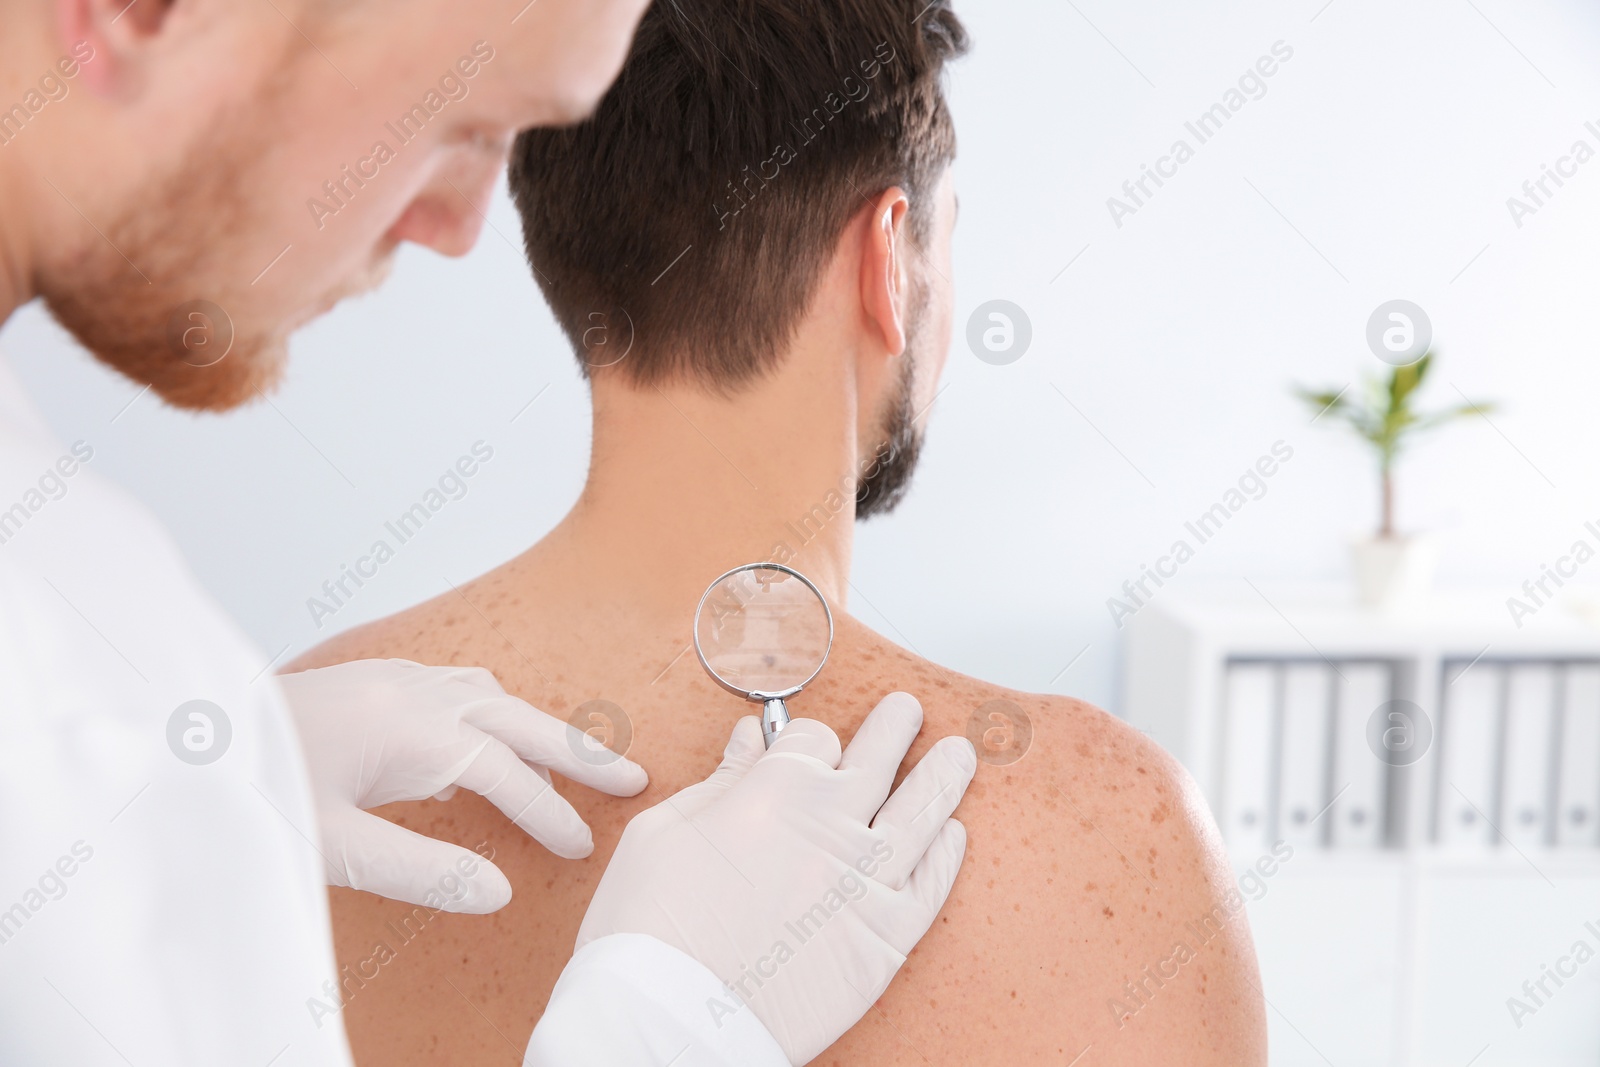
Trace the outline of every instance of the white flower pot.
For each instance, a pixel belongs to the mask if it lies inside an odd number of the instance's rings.
[[[1412,607],[1428,599],[1438,558],[1438,545],[1434,539],[1425,535],[1365,538],[1352,543],[1352,556],[1359,602],[1365,606],[1388,610]]]

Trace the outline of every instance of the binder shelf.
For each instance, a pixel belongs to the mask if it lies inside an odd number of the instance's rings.
[[[1426,849],[1463,856],[1515,849],[1600,854],[1600,627],[1573,612],[1548,611],[1518,627],[1497,594],[1454,593],[1407,614],[1383,614],[1360,608],[1332,591],[1282,590],[1246,582],[1241,589],[1184,598],[1174,594],[1146,606],[1127,623],[1124,661],[1125,716],[1183,760],[1207,796],[1231,850],[1249,852],[1284,839],[1299,848],[1336,851]]]
[[[1555,601],[1518,627],[1506,608],[1507,591],[1450,595],[1406,616],[1364,612],[1335,593],[1255,583],[1186,598],[1167,588],[1128,621],[1124,651],[1124,712],[1186,764],[1210,801],[1238,872],[1268,998],[1272,1067],[1325,1067],[1326,1063],[1426,1067],[1593,1067],[1600,1059],[1600,985],[1589,975],[1535,1004],[1523,990],[1582,942],[1600,946],[1600,628]]]

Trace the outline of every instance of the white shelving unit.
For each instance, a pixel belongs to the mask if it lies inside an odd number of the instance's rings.
[[[1600,1063],[1600,957],[1533,1006],[1522,988],[1583,940],[1600,955],[1600,626],[1554,601],[1516,627],[1501,592],[1458,592],[1407,614],[1380,614],[1359,608],[1339,590],[1241,583],[1188,597],[1165,589],[1130,618],[1125,632],[1123,702],[1126,717],[1184,761],[1210,803],[1240,871],[1283,839],[1296,850],[1249,908],[1269,1002],[1274,1066],[1317,1064],[1590,1067]],[[1514,1018],[1507,1001],[1514,996],[1535,1008]]]

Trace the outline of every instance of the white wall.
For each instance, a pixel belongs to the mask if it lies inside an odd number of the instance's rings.
[[[1590,413],[1600,382],[1590,326],[1600,275],[1600,161],[1591,162],[1519,230],[1504,202],[1580,137],[1600,149],[1584,120],[1600,118],[1600,16],[1575,0],[1468,0],[1117,4],[1106,1],[981,3],[958,3],[977,44],[952,81],[961,141],[957,324],[988,298],[1012,299],[1032,316],[1034,346],[1020,362],[999,368],[976,360],[958,338],[916,491],[894,518],[864,527],[856,560],[857,614],[935,661],[1021,688],[1069,692],[1115,707],[1116,634],[1104,602],[1280,438],[1296,457],[1176,581],[1342,575],[1346,540],[1373,521],[1375,492],[1365,456],[1287,396],[1291,382],[1343,384],[1380,366],[1363,344],[1365,319],[1380,301],[1405,296],[1429,311],[1443,357],[1428,399],[1493,398],[1505,404],[1493,425],[1462,425],[1419,449],[1402,473],[1402,521],[1444,534],[1446,579],[1517,586],[1600,515],[1600,429]],[[460,263],[409,250],[385,290],[341,310],[298,337],[291,380],[274,402],[221,420],[174,414],[138,392],[79,353],[36,307],[8,324],[0,341],[62,437],[93,442],[97,467],[131,487],[165,518],[204,581],[271,655],[405,606],[486,569],[529,544],[562,515],[581,485],[588,445],[586,392],[517,252],[517,220],[502,194],[480,248]],[[479,438],[496,450],[465,499],[450,506],[320,632],[304,603]],[[1114,226],[1105,201],[1281,39],[1294,58],[1135,215]]]

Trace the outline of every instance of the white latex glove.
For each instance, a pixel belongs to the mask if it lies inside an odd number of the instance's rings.
[[[616,796],[633,796],[645,787],[648,775],[636,763],[610,754],[598,761],[582,732],[504,692],[491,673],[483,668],[432,667],[397,659],[356,661],[279,677],[300,735],[312,782],[329,882],[449,911],[477,914],[493,912],[511,901],[512,889],[503,872],[474,852],[412,832],[363,810],[394,802],[450,797],[458,786],[483,795],[533,838],[560,857],[582,858],[594,850],[590,829],[550,784],[550,771]]]
[[[936,744],[890,797],[893,776],[922,724],[921,706],[911,695],[895,692],[879,702],[842,755],[837,735],[817,720],[794,719],[766,752],[756,717],[738,721],[719,767],[710,777],[636,816],[627,826],[580,927],[577,948],[614,933],[648,934],[694,957],[731,988],[727,997],[709,1000],[704,1009],[717,1025],[749,1006],[795,1065],[812,1060],[857,1022],[882,993],[946,900],[965,853],[965,830],[951,815],[976,770],[976,753],[965,737],[947,737]]]

